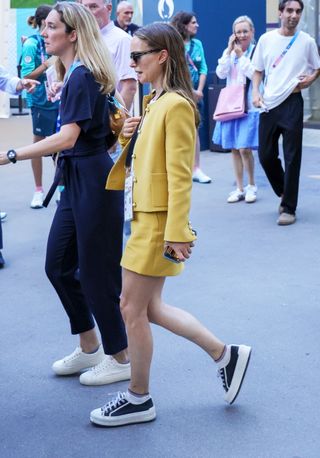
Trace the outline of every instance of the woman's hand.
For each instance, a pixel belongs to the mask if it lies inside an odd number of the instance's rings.
[[[264,104],[262,96],[259,91],[257,91],[253,89],[252,94],[252,101],[253,105],[257,108],[261,108],[264,107]]]
[[[131,117],[126,119],[122,130],[122,136],[126,138],[131,138],[133,134],[141,119],[141,117],[139,116],[137,117]]]
[[[238,43],[234,42],[234,46],[233,49],[237,57],[240,58],[243,54],[243,52],[242,48]]]
[[[197,90],[193,90],[193,94],[196,102],[198,102],[202,100],[204,95],[203,96],[203,91],[198,89]]]
[[[0,165],[5,165],[10,163],[10,162],[7,157],[7,152],[0,152]]]
[[[48,100],[53,102],[57,100],[59,95],[61,94],[63,86],[63,82],[54,82],[49,86],[47,86],[47,96]]]
[[[194,246],[194,242],[165,242],[164,247],[165,250],[169,246],[175,253],[177,257],[181,262],[185,262],[190,256],[192,251],[190,248]]]
[[[235,43],[236,39],[236,38],[235,34],[232,34],[229,38],[228,42],[228,46],[227,50],[228,54],[230,54],[234,48]]]
[[[37,85],[40,85],[40,82],[32,79],[27,79],[23,78],[22,80],[21,78],[16,87],[17,92],[18,91],[22,91],[23,89],[27,90],[28,93],[30,93],[34,91]]]

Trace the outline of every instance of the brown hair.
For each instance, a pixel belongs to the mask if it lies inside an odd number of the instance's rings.
[[[147,43],[153,49],[167,50],[169,59],[165,62],[163,88],[167,92],[176,92],[187,100],[190,104],[194,111],[197,126],[199,122],[199,114],[193,96],[193,92],[190,75],[185,56],[185,52],[184,43],[180,34],[172,25],[160,22],[155,22],[139,29],[135,32],[134,36]]]
[[[44,4],[44,5],[39,6],[36,10],[34,16],[30,16],[27,20],[28,25],[29,25],[35,29],[38,27],[39,28],[41,27],[43,19],[44,20],[45,20],[52,9],[53,8],[49,5]]]

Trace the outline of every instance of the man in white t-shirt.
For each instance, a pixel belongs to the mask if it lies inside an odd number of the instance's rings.
[[[259,39],[252,61],[256,69],[253,78],[253,104],[257,107],[261,107],[263,111],[260,116],[259,137],[259,159],[274,191],[281,199],[277,224],[282,225],[294,224],[296,218],[295,214],[297,205],[302,148],[303,112],[303,102],[301,90],[309,87],[320,74],[320,59],[316,43],[307,33],[297,30],[304,6],[303,1],[299,0],[281,0],[279,4],[280,28],[264,34]],[[283,138],[284,170],[279,157],[278,141],[281,134]],[[263,95],[259,91],[259,87],[263,73],[265,71],[264,90]]]
[[[131,36],[118,27],[116,27],[110,17],[112,10],[112,0],[79,0],[79,2],[89,9],[95,17],[97,21],[106,45],[112,57],[115,67],[118,80],[118,84],[117,88],[123,99],[128,110],[130,110],[137,87],[137,80],[135,71],[130,66],[130,50]]]

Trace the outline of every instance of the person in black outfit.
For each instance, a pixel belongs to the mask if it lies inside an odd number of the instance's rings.
[[[120,260],[122,248],[123,210],[123,193],[118,191],[110,192],[105,190],[106,179],[113,163],[107,151],[113,136],[110,126],[107,94],[113,92],[116,78],[107,49],[104,44],[96,21],[91,13],[79,3],[63,2],[56,5],[47,17],[43,35],[47,53],[58,56],[57,67],[58,73],[63,79],[60,109],[60,129],[57,133],[31,145],[0,154],[0,164],[38,157],[59,151],[55,181],[51,191],[51,195],[62,176],[65,187],[52,224],[48,240],[46,260],[46,272],[60,299],[70,320],[72,334],[79,334],[80,344],[72,354],[53,363],[53,371],[59,375],[67,375],[101,364],[109,368],[109,378],[102,383],[109,383],[130,378],[130,365],[128,361],[126,333],[119,306],[119,297],[121,289],[121,279]],[[82,374],[81,384],[99,384],[100,379],[94,370]],[[93,316],[100,330],[103,348],[97,338]],[[74,276],[79,266],[80,272],[79,279]]]

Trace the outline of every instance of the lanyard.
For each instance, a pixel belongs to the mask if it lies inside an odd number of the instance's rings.
[[[41,63],[43,64],[45,62],[47,55],[45,51],[44,44],[42,38],[41,39],[40,35],[35,35],[39,45],[40,51]]]
[[[299,33],[299,31],[297,31],[292,38],[287,46],[278,57],[279,58],[276,58],[272,66],[273,69],[277,67],[286,54],[292,46],[295,41],[296,40]]]
[[[189,64],[194,70],[198,72],[199,71],[194,62],[191,56],[194,46],[194,42],[191,38],[190,42],[190,46],[189,51],[186,51],[186,57]]]
[[[63,87],[65,87],[73,71],[78,67],[82,65],[83,64],[79,61],[74,61],[70,67],[67,73],[64,78]],[[61,99],[59,102],[59,106],[57,119],[56,124],[56,133],[60,131],[61,127]]]

